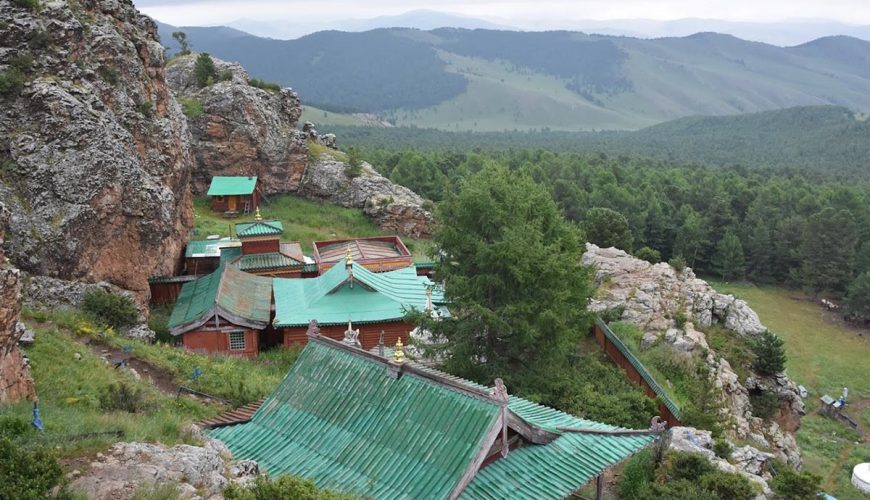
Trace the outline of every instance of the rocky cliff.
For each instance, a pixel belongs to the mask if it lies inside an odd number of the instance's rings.
[[[171,274],[193,222],[189,183],[192,166],[186,121],[165,80],[163,47],[157,42],[155,22],[137,12],[129,0],[88,0],[41,2],[39,8],[28,8],[26,2],[1,1],[0,6],[0,83],[0,199],[11,210],[7,248],[10,259],[23,270],[33,274],[90,282],[105,281],[146,296],[148,275]]]
[[[195,82],[194,71],[197,55],[191,54],[170,60],[167,69],[167,81],[186,110],[195,158],[194,193],[204,195],[213,175],[258,175],[265,194],[293,194],[343,206],[362,209],[384,230],[412,237],[428,237],[431,233],[432,213],[424,207],[424,200],[410,189],[394,184],[364,163],[358,175],[349,176],[345,155],[336,149],[336,137],[331,134],[319,135],[312,123],[306,123],[302,130],[297,129],[301,108],[299,96],[289,88],[265,90],[249,85],[249,74],[240,65],[213,58],[217,80],[201,88]]]
[[[35,395],[35,389],[28,365],[22,353],[18,347],[19,340],[24,332],[23,326],[18,319],[21,305],[21,283],[20,272],[8,265],[3,255],[2,246],[4,239],[4,229],[10,214],[0,202],[0,403],[24,399],[32,399]]]
[[[699,356],[709,367],[717,388],[721,388],[724,416],[731,425],[731,435],[740,439],[747,439],[762,447],[769,448],[793,465],[800,465],[800,452],[793,434],[798,428],[805,409],[796,386],[784,372],[773,376],[763,376],[750,370],[746,380],[740,380],[730,363],[710,346],[703,331],[716,323],[732,334],[749,339],[766,331],[758,316],[744,301],[719,293],[703,280],[697,278],[689,268],[679,272],[666,263],[653,265],[614,248],[601,248],[589,243],[582,262],[596,269],[595,281],[599,286],[597,295],[589,307],[592,311],[621,310],[621,320],[636,324],[644,333],[640,349],[663,342],[677,354],[693,354]],[[749,395],[751,390],[760,390],[777,395],[780,404],[779,411],[771,420],[754,417]],[[678,326],[678,316],[687,319],[682,326]]]
[[[307,165],[308,151],[305,134],[296,128],[302,109],[297,94],[287,87],[277,90],[265,90],[249,85],[248,73],[239,65],[213,58],[219,81],[200,88],[193,77],[197,54],[172,58],[167,68],[167,80],[185,109],[191,133],[195,164],[192,187],[195,194],[205,195],[213,175],[255,175],[259,177],[265,194],[291,193],[297,190]]]

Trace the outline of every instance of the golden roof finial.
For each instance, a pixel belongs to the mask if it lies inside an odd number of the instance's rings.
[[[400,363],[405,361],[405,354],[403,350],[403,344],[401,338],[399,338],[396,343],[394,350],[394,358],[396,362]]]
[[[346,252],[345,256],[346,264],[352,264],[353,260],[352,253],[350,245],[349,244],[346,248]]]
[[[258,206],[256,209],[255,216],[255,220],[257,221],[261,221],[262,219],[262,217]]]

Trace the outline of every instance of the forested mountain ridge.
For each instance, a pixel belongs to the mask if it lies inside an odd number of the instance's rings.
[[[208,28],[183,28],[195,49],[242,63],[255,76],[295,87],[312,104],[334,111],[380,112],[397,124],[456,130],[502,130],[546,128],[557,130],[634,129],[689,115],[727,115],[807,105],[836,105],[870,111],[870,42],[848,37],[827,37],[795,47],[779,47],[708,32],[680,38],[643,39],[594,35],[566,31],[524,32],[443,28],[429,31],[395,28],[353,33],[326,30],[293,40],[265,39],[222,27]],[[166,46],[175,47],[170,33],[179,28],[161,24],[161,39]]]
[[[602,153],[612,156],[624,155],[683,164],[702,164],[710,166],[739,166],[749,169],[763,169],[810,172],[826,177],[847,177],[851,179],[870,179],[870,120],[867,115],[836,106],[811,106],[731,116],[687,117],[629,132],[567,132],[549,131],[470,133],[406,127],[383,128],[352,126],[318,126],[324,130],[336,132],[344,144],[370,150],[400,150],[410,148],[429,151],[445,150],[459,152],[541,148],[557,152]]]

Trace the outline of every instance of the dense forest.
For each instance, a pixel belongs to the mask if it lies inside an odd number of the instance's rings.
[[[699,272],[727,279],[743,279],[799,286],[815,295],[848,300],[857,315],[870,296],[870,183],[846,182],[820,177],[811,180],[802,175],[732,168],[681,167],[652,160],[527,150],[506,152],[466,153],[367,150],[362,154],[387,176],[437,202],[456,189],[460,180],[492,163],[506,166],[510,171],[526,173],[548,188],[567,218],[582,227],[593,244],[619,246],[649,260],[687,265]]]
[[[414,149],[428,151],[499,151],[513,149],[543,149],[559,152],[603,152],[611,156],[624,155],[667,161],[673,163],[776,169],[786,171],[797,170],[853,178],[870,178],[870,121],[866,116],[841,107],[825,106],[812,106],[724,117],[693,117],[676,120],[633,132],[559,132],[555,131],[478,133],[445,131],[407,127],[385,128],[345,126],[326,126],[345,144],[368,150],[403,150],[412,145]]]

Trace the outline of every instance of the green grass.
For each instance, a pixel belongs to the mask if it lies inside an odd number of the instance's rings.
[[[192,443],[192,438],[183,432],[187,424],[226,411],[222,407],[205,404],[190,398],[176,398],[159,393],[148,384],[137,380],[128,372],[116,369],[103,361],[87,348],[56,327],[35,327],[37,341],[25,350],[32,362],[32,372],[40,402],[41,415],[46,427],[45,435],[29,434],[27,439],[44,442],[56,448],[61,456],[73,456],[92,453],[120,440],[133,441],[159,441],[170,445],[181,442]],[[150,410],[142,413],[104,412],[99,405],[99,396],[109,385],[124,382],[144,390]],[[30,421],[32,407],[30,402],[0,407],[0,415],[16,416]],[[121,430],[123,437],[99,437],[88,439],[70,439],[68,436]],[[81,359],[74,359],[74,353],[80,353]]]
[[[272,218],[280,220],[284,226],[283,240],[291,240],[300,242],[304,251],[310,254],[314,241],[360,237],[380,236],[388,234],[376,225],[359,209],[345,208],[330,204],[307,200],[290,195],[269,197],[269,202],[261,205],[261,212],[264,218]],[[194,238],[204,238],[208,235],[218,234],[222,236],[230,236],[230,226],[240,222],[253,221],[253,214],[232,219],[223,218],[221,214],[211,211],[207,198],[194,199],[195,221]],[[417,261],[430,260],[431,241],[408,238],[401,238]]]
[[[367,126],[373,124],[358,116],[351,114],[338,113],[327,111],[310,106],[304,105],[302,108],[302,113],[299,122],[303,123],[307,121],[314,123],[319,127],[332,125],[351,126]]]
[[[777,287],[736,284],[712,283],[719,291],[732,294],[747,301],[758,314],[765,325],[784,339],[788,357],[787,368],[789,376],[798,383],[806,386],[810,394],[806,401],[808,414],[802,420],[802,426],[796,437],[802,450],[806,469],[822,476],[824,490],[840,499],[868,499],[850,485],[851,470],[858,463],[870,461],[870,443],[841,422],[816,414],[819,396],[827,393],[837,398],[844,386],[850,388],[850,402],[870,399],[870,341],[865,337],[859,337],[855,332],[831,322],[819,306],[812,302],[806,301],[800,292]],[[870,409],[856,414],[847,407],[846,414],[870,427]]]

